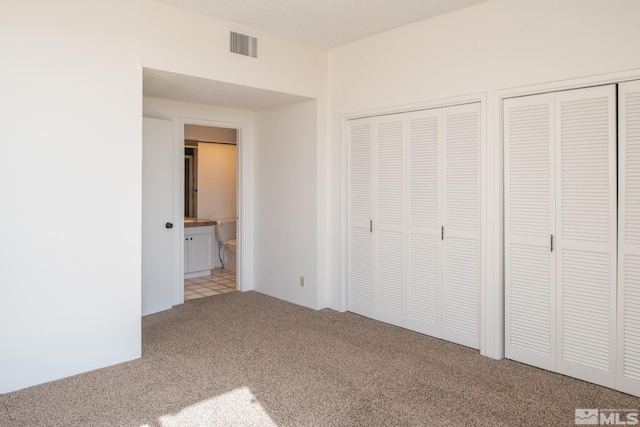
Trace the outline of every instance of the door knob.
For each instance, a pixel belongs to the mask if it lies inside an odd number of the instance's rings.
[[[171,222],[167,222],[165,225],[166,228],[169,229],[173,228],[173,224]]]

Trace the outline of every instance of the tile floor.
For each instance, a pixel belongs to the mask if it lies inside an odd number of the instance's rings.
[[[235,272],[219,269],[214,269],[211,276],[207,276],[184,280],[184,299],[185,301],[204,297],[223,294],[236,291],[236,277]]]

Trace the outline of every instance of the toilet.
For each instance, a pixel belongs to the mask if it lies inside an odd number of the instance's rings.
[[[224,219],[216,220],[214,226],[215,238],[218,243],[218,245],[220,252],[220,258],[222,262],[223,268],[236,272],[236,221],[235,217],[230,219]]]

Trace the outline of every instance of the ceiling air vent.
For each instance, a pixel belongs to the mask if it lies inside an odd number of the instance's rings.
[[[230,50],[231,52],[255,58],[257,58],[257,38],[242,34],[231,31],[230,36]]]

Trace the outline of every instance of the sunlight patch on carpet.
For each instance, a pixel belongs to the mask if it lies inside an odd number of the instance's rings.
[[[230,426],[234,425],[243,426],[277,426],[256,398],[246,386],[234,390],[200,402],[182,409],[179,413],[160,417],[157,422],[163,427],[178,427],[187,425],[210,426]]]

